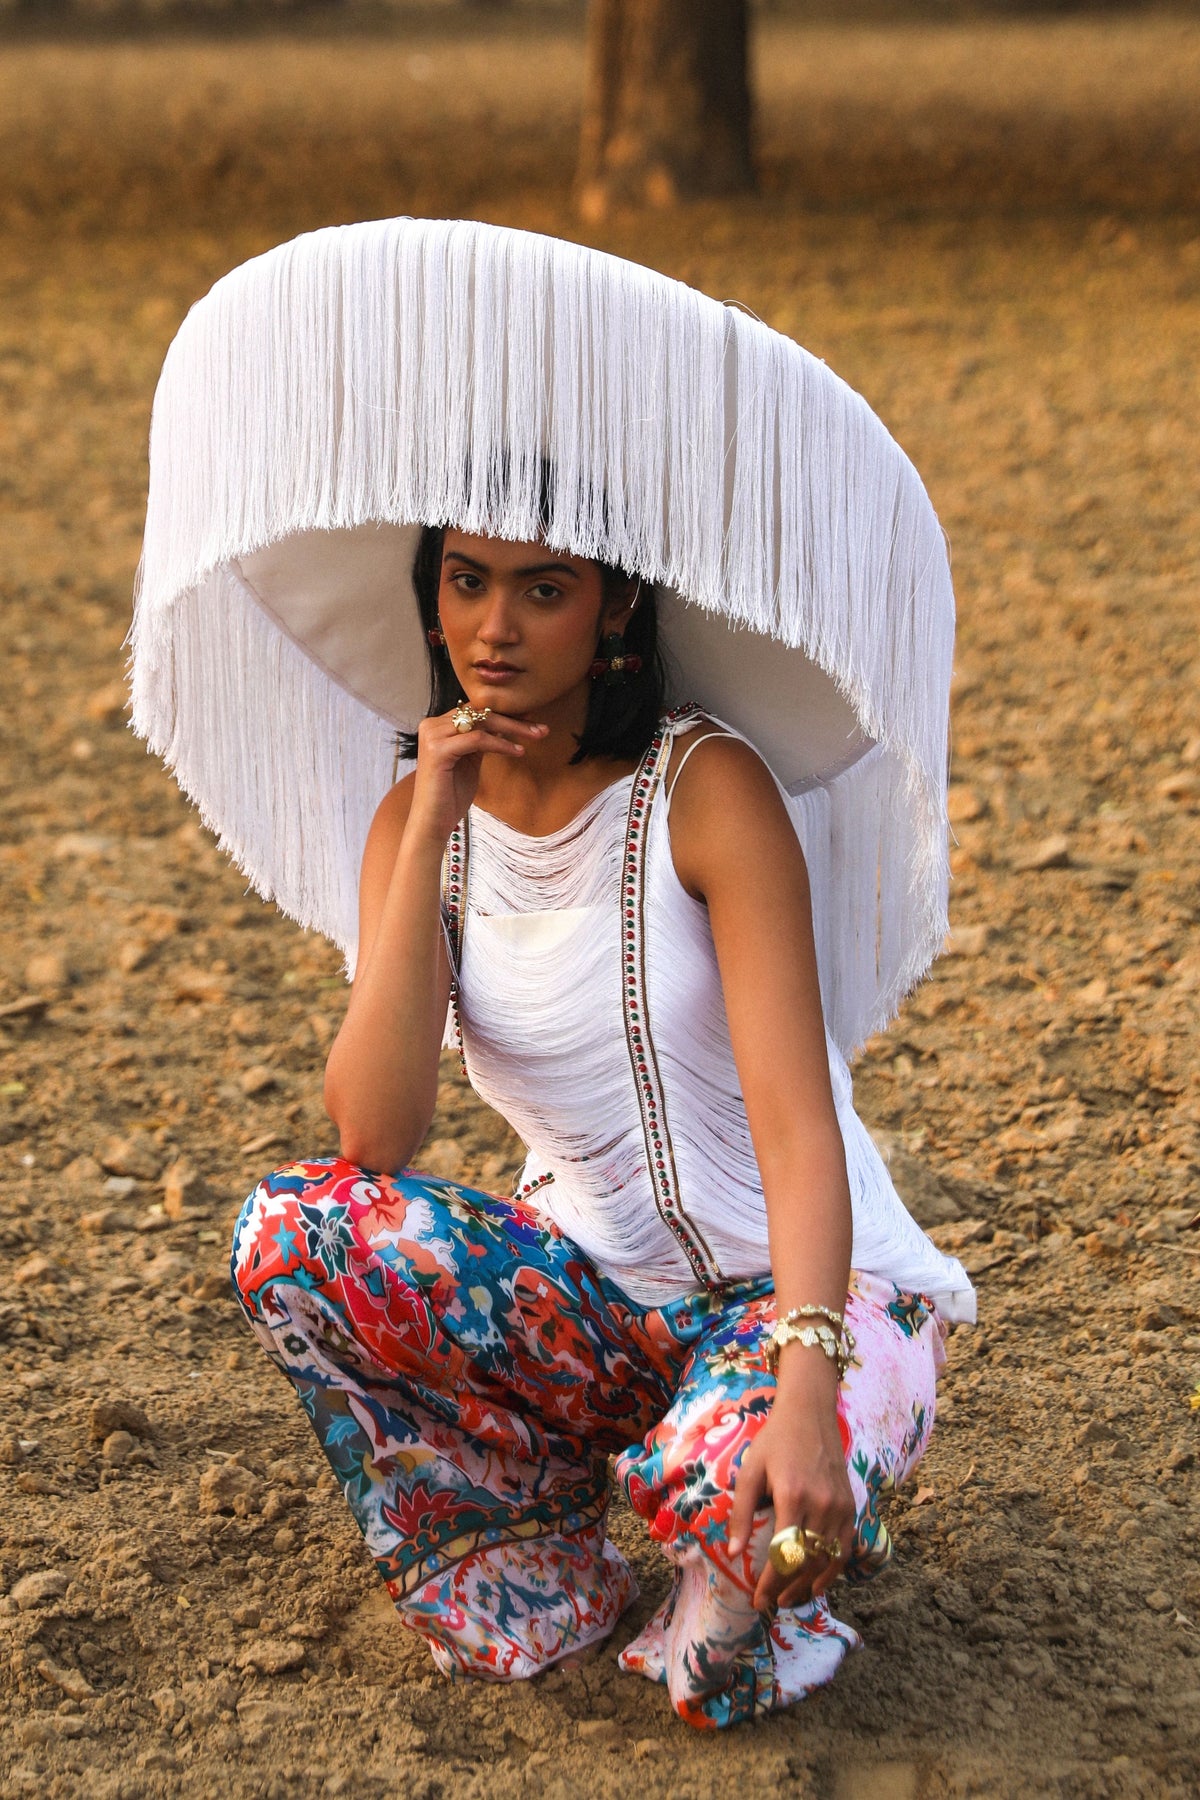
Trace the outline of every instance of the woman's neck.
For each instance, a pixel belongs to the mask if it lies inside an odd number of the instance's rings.
[[[637,767],[637,759],[590,757],[580,763],[573,763],[586,717],[586,694],[581,705],[574,695],[529,715],[530,722],[547,723],[551,728],[543,740],[526,746],[522,758],[484,757],[475,805],[514,829],[530,836],[544,836],[565,826],[591,798]]]

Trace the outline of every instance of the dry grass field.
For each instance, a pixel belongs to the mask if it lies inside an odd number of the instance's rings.
[[[674,1720],[660,1691],[615,1671],[615,1650],[519,1689],[446,1687],[394,1621],[292,1396],[261,1358],[235,1312],[223,1273],[232,1216],[263,1167],[331,1144],[319,1099],[322,1057],[345,1000],[334,954],[249,897],[123,722],[123,646],[139,532],[148,408],[162,354],[188,304],[229,266],[299,229],[396,212],[466,214],[575,235],[568,191],[582,67],[575,37],[548,29],[361,37],[7,47],[0,63],[0,599],[5,657],[0,714],[0,1251],[0,1795],[139,1800],[141,1796],[670,1797],[774,1793],[838,1800],[1194,1795],[1200,1787],[1200,1059],[1200,654],[1199,649],[1200,27],[1150,15],[1040,24],[767,28],[760,44],[762,194],[742,204],[612,220],[593,241],[745,304],[825,358],[876,406],[922,470],[951,540],[960,606],[953,773],[955,950],[859,1064],[860,1106],[891,1146],[900,1185],[977,1275],[981,1327],[953,1333],[939,1424],[918,1484],[893,1505],[894,1566],[846,1604],[868,1642],[831,1688],[793,1712],[707,1742]],[[447,1071],[429,1157],[444,1171],[501,1186],[516,1146]],[[616,1516],[645,1592],[618,1645],[662,1594],[662,1573],[632,1518]],[[205,1472],[232,1460],[253,1473],[241,1512],[213,1511]],[[180,1159],[199,1173],[182,1217],[161,1183]]]

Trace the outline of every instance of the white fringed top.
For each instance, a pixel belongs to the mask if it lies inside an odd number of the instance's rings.
[[[639,771],[604,788],[567,826],[545,836],[531,838],[475,807],[452,840],[447,863],[447,921],[457,966],[456,997],[465,1067],[476,1092],[509,1121],[530,1150],[519,1188],[638,1305],[661,1304],[699,1286],[769,1272],[766,1210],[733,1055],[707,908],[684,890],[672,860],[665,774],[673,737],[698,722],[689,712],[665,721]],[[961,1264],[939,1252],[904,1209],[870,1135],[855,1112],[848,1064],[827,1036],[834,1097],[845,1144],[853,1211],[853,1265],[934,1297],[947,1319],[973,1319],[974,1294]]]

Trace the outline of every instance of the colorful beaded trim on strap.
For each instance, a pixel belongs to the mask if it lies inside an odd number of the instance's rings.
[[[461,1072],[469,1079],[467,1068],[459,1005],[459,976],[465,920],[465,903],[469,862],[469,839],[464,820],[454,828],[448,841],[442,868],[442,896],[451,966],[450,1004],[455,1047],[458,1053]]]
[[[633,783],[622,868],[622,991],[627,1042],[642,1117],[649,1172],[659,1215],[679,1244],[695,1274],[706,1286],[718,1286],[724,1278],[698,1227],[685,1213],[679,1195],[679,1184],[646,1000],[644,906],[646,839],[651,806],[665,774],[673,738],[672,726],[701,715],[693,704],[669,713],[657,730]]]

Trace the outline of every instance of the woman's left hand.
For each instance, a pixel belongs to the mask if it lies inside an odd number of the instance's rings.
[[[819,1368],[824,1359],[789,1347],[781,1361],[780,1381],[770,1415],[742,1459],[735,1486],[728,1545],[731,1556],[739,1554],[751,1538],[756,1510],[773,1505],[775,1533],[796,1525],[842,1547],[842,1558],[836,1560],[813,1552],[795,1577],[782,1576],[766,1561],[753,1600],[760,1611],[804,1603],[826,1590],[839,1576],[852,1546],[857,1512],[845,1464],[836,1411],[836,1388],[831,1367]],[[802,1372],[794,1358],[802,1354],[811,1366]]]

